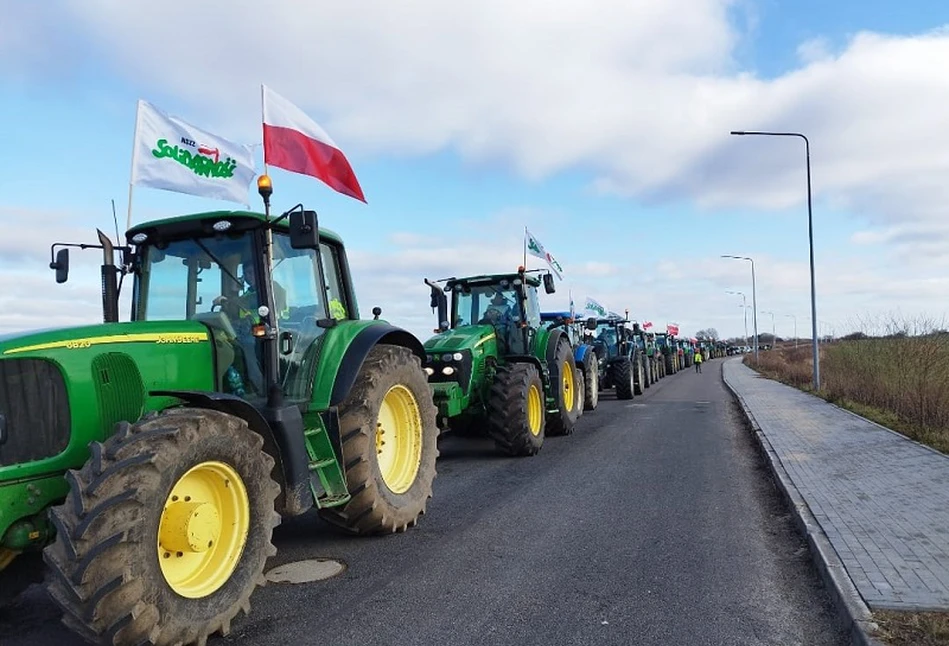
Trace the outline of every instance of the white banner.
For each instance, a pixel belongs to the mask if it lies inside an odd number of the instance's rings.
[[[544,247],[537,238],[536,238],[525,228],[527,250],[531,255],[545,260],[550,268],[557,277],[562,280],[562,267],[550,253],[546,251]]]
[[[131,179],[132,184],[209,198],[249,204],[249,187],[256,175],[254,156],[250,146],[235,143],[198,128],[176,117],[170,116],[143,100],[138,101]]]

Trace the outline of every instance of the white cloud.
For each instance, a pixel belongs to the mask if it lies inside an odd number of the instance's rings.
[[[939,275],[949,231],[943,224],[949,203],[949,132],[940,127],[949,97],[949,35],[944,31],[898,37],[863,32],[833,48],[820,37],[799,46],[800,67],[770,80],[738,67],[733,57],[743,38],[728,16],[738,6],[755,22],[754,5],[731,0],[486,1],[475,3],[357,1],[348,3],[319,3],[230,1],[130,3],[117,0],[63,0],[43,13],[20,2],[6,9],[0,55],[4,75],[50,74],[51,61],[71,61],[59,76],[90,62],[137,84],[142,93],[175,99],[175,111],[234,137],[255,138],[258,132],[258,83],[264,81],[312,114],[351,155],[417,156],[450,149],[472,162],[499,164],[534,180],[571,168],[589,171],[594,189],[642,200],[690,200],[705,207],[775,209],[803,205],[805,184],[802,143],[798,140],[727,136],[732,128],[804,131],[812,141],[813,185],[817,203],[859,215],[868,224],[853,243],[885,245],[878,262],[820,261],[819,282],[828,299],[849,295],[848,308],[891,297],[923,307],[938,302]],[[668,261],[647,271],[593,258],[571,258],[552,248],[580,289],[598,289],[618,305],[625,301],[653,316],[680,317],[686,303],[701,303],[710,318],[731,316],[702,290],[738,284],[740,268],[708,260]],[[424,235],[401,233],[390,237],[391,253],[352,253],[359,283],[369,299],[414,321],[428,299],[420,277],[467,271],[490,271],[519,262],[517,249],[489,253],[477,244],[433,245]],[[773,288],[807,303],[807,267],[777,265]],[[538,212],[518,205],[495,221],[533,222]],[[442,243],[461,230],[468,240],[475,226],[456,223],[436,236]],[[651,278],[661,283],[661,292],[636,286]],[[830,300],[828,312],[844,304]]]

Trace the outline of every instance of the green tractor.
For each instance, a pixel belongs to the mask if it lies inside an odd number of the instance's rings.
[[[599,373],[599,386],[601,390],[614,389],[618,399],[628,400],[643,393],[644,373],[643,366],[638,350],[635,346],[625,319],[617,315],[600,318],[588,318],[585,326],[587,335],[584,342],[593,346],[598,359]]]
[[[280,520],[315,509],[326,520],[353,534],[391,534],[415,525],[431,496],[437,453],[436,411],[422,364],[425,352],[418,338],[379,319],[360,320],[344,246],[338,235],[319,227],[316,214],[300,205],[273,219],[269,214],[270,178],[258,181],[266,213],[224,210],[143,223],[126,232],[128,246],[117,247],[100,231],[98,245],[53,245],[57,283],[67,281],[69,246],[102,249],[104,324],[28,334],[0,341],[0,566],[14,567],[26,552],[41,550],[49,570],[49,593],[64,612],[63,623],[90,642],[112,644],[203,644],[212,633],[226,634],[239,611],[249,612],[251,594],[264,580],[265,561],[276,553],[271,534]],[[133,275],[130,322],[118,323],[118,276]]]
[[[516,273],[453,278],[436,281],[425,280],[431,291],[431,305],[438,313],[438,333],[425,342],[426,359],[425,368],[434,393],[440,428],[463,435],[482,434],[493,439],[499,451],[510,456],[532,456],[541,449],[545,436],[571,434],[583,407],[583,399],[579,397],[574,353],[565,331],[543,327],[537,290],[542,280],[520,267]],[[544,290],[550,294],[555,290],[552,274],[543,275]]]

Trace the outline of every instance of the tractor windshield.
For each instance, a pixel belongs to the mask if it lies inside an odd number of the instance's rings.
[[[607,351],[607,357],[613,357],[619,354],[618,344],[619,340],[617,330],[617,326],[612,322],[600,322],[597,327],[595,334],[594,344],[604,347]]]
[[[519,323],[522,318],[519,294],[511,287],[506,288],[496,285],[457,285],[455,289],[453,327],[480,324],[505,325],[509,323]]]

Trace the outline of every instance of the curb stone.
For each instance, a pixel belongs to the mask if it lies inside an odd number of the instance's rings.
[[[779,457],[742,397],[724,376],[724,361],[721,376],[724,383],[740,406],[758,442],[758,448],[765,459],[783,497],[794,512],[795,523],[799,532],[805,537],[812,556],[825,586],[831,593],[839,618],[850,633],[852,646],[886,646],[871,635],[879,628],[872,618],[871,612],[856,588],[838,555],[801,494],[790,478]]]

